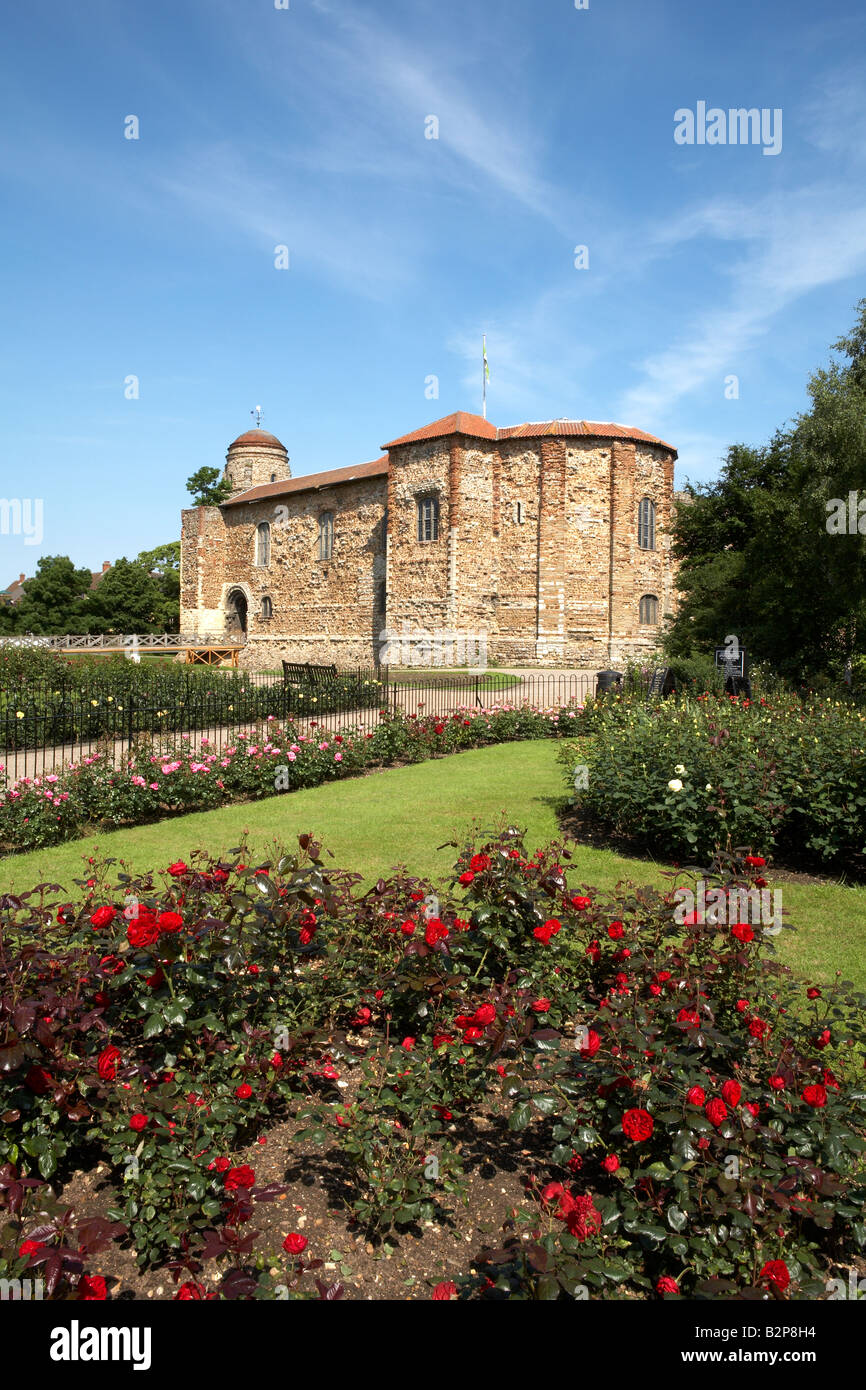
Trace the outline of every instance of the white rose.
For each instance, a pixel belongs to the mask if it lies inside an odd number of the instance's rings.
[[[668,789],[674,792],[679,792],[683,787],[682,781],[678,779],[672,779],[668,784]]]
[[[675,769],[676,774],[681,775],[685,775],[687,771],[684,765],[678,764]]]
[[[706,792],[711,792],[713,789],[712,784],[707,783],[705,789]]]

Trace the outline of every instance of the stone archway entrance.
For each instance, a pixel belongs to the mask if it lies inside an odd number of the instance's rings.
[[[248,605],[246,596],[242,590],[235,588],[230,591],[226,599],[226,635],[230,637],[241,637],[246,638],[247,632]]]

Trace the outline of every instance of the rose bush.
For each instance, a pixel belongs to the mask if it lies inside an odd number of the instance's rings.
[[[609,896],[574,881],[566,843],[528,854],[516,828],[504,828],[458,848],[450,890],[399,873],[366,887],[352,874],[325,866],[318,843],[303,835],[297,852],[251,864],[244,846],[218,861],[190,855],[149,876],[129,877],[110,864],[90,864],[71,894],[46,885],[0,901],[0,1163],[18,1179],[61,1183],[77,1167],[107,1162],[115,1191],[107,1222],[124,1229],[141,1265],[168,1267],[184,1300],[202,1297],[201,1268],[213,1259],[225,1270],[218,1297],[247,1298],[337,1296],[313,1280],[299,1232],[282,1232],[277,1252],[256,1247],[255,1212],[281,1194],[278,1185],[262,1184],[244,1152],[273,1125],[291,1118],[338,1159],[348,1187],[347,1205],[359,1228],[380,1234],[458,1211],[466,1184],[460,1141],[481,1114],[495,1113],[520,1149],[546,1155],[502,1247],[472,1252],[479,1273],[459,1280],[461,1297],[571,1298],[583,1287],[602,1297],[759,1296],[771,1286],[781,1298],[821,1298],[834,1271],[848,1267],[866,1245],[864,1198],[864,1006],[842,982],[829,989],[796,978],[776,961],[772,936],[758,930],[748,939],[710,921],[678,922],[674,894],[625,885]],[[730,856],[718,862],[715,883],[729,891],[747,886],[757,866]],[[41,1239],[38,1221],[17,1242]]]
[[[793,695],[753,701],[714,695],[649,704],[639,699],[600,700],[587,708],[580,723],[591,735],[562,749],[561,760],[575,808],[595,824],[625,835],[668,857],[707,861],[717,846],[751,845],[759,855],[773,853],[825,866],[840,862],[866,868],[866,714],[835,700],[802,701]],[[586,766],[585,784],[574,791],[574,767]]]

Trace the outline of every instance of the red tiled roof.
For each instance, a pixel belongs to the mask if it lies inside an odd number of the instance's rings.
[[[469,436],[493,440],[497,438],[497,429],[481,416],[464,412],[456,412],[382,446],[385,450],[424,440],[443,437],[453,434],[464,434]]]
[[[563,419],[543,422],[529,423],[498,429],[482,417],[464,412],[457,412],[401,437],[383,446],[386,450],[408,444],[458,434],[493,440],[503,440],[513,438],[532,438],[544,436],[577,436],[603,438],[619,438],[656,444],[677,453],[672,446],[657,437],[636,428],[615,424]]]
[[[355,480],[388,474],[388,457],[384,456],[379,459],[355,466],[255,486],[221,505],[232,506],[309,490],[317,490]]]
[[[230,444],[229,449],[239,446],[257,445],[270,448],[275,447],[285,451],[285,447],[279,439],[272,434],[260,429],[250,429],[238,437]]]

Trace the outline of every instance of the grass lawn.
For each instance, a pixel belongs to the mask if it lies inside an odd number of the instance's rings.
[[[263,854],[275,842],[291,846],[300,832],[312,831],[335,853],[334,864],[361,873],[371,882],[401,862],[418,876],[445,882],[453,860],[453,850],[436,847],[461,834],[475,818],[483,831],[504,816],[527,829],[527,843],[532,850],[559,836],[556,807],[563,795],[563,782],[552,740],[502,745],[216,811],[200,813],[86,839],[0,861],[0,892],[23,891],[40,882],[57,882],[73,892],[72,878],[82,877],[82,857],[97,852],[123,859],[135,870],[164,866],[200,847],[218,853],[236,845],[246,830],[251,846]],[[798,928],[796,934],[785,932],[776,940],[784,960],[814,981],[829,983],[837,970],[866,992],[866,889],[829,882],[818,884],[781,884],[786,918]],[[571,880],[609,891],[622,879],[664,887],[672,881],[663,877],[664,866],[624,857],[608,850],[576,847]]]

